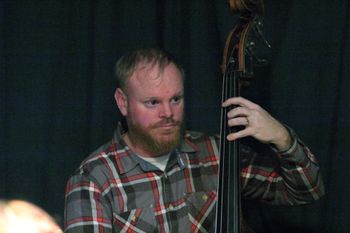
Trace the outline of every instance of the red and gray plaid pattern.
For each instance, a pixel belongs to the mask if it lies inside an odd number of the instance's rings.
[[[65,232],[70,233],[91,232],[95,233],[120,232],[214,232],[214,227],[218,165],[218,147],[217,138],[193,132],[186,133],[183,141],[178,149],[171,154],[166,170],[162,171],[135,155],[125,144],[121,137],[119,128],[111,141],[100,148],[86,159],[68,181],[66,191]],[[242,174],[242,196],[248,198],[262,199],[273,204],[288,204],[292,205],[306,203],[316,199],[323,195],[323,188],[317,164],[311,152],[295,136],[295,142],[292,148],[284,154],[272,153],[270,156],[253,153],[251,149],[247,147],[242,148],[243,165]]]

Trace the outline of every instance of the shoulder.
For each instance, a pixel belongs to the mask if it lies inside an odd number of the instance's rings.
[[[196,131],[186,131],[185,136],[184,134],[185,149],[186,147],[188,152],[192,151],[192,152],[196,151],[200,154],[204,156],[209,155],[213,155],[218,156],[219,137],[214,135],[209,135],[205,133]],[[190,148],[191,150],[187,149]]]
[[[187,130],[184,136],[185,140],[188,140],[192,142],[203,142],[209,140],[219,140],[219,136],[217,135],[209,135],[203,132],[197,131],[193,131]]]
[[[90,166],[95,165],[97,165],[102,162],[109,157],[115,153],[114,147],[112,142],[111,141],[104,144],[95,150],[86,157],[81,163],[79,169],[86,169]]]
[[[118,169],[115,158],[121,151],[117,149],[115,144],[113,141],[109,141],[101,146],[97,149],[91,153],[81,162],[79,166],[74,172],[71,177],[71,179],[85,179],[90,180],[98,184],[103,184],[108,179],[108,175],[112,171],[118,172]]]

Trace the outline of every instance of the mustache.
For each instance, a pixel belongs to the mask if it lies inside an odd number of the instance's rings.
[[[182,125],[181,124],[182,121],[177,121],[172,118],[167,118],[165,119],[164,119],[152,125],[152,128],[155,128],[163,126],[163,125],[172,124],[176,126]]]

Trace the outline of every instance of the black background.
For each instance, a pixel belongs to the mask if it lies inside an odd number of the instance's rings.
[[[188,128],[214,133],[218,132],[220,115],[221,83],[220,63],[225,39],[238,16],[230,11],[225,0],[120,0],[116,1],[62,0],[0,0],[0,198],[22,198],[41,206],[61,222],[63,217],[64,191],[67,178],[90,152],[110,138],[116,123],[120,116],[113,99],[115,84],[113,70],[116,60],[124,53],[134,48],[154,46],[165,48],[180,60],[186,71],[186,111]],[[265,0],[264,35],[272,46],[272,50],[260,49],[260,53],[269,59],[269,65],[257,70],[255,83],[243,94],[265,108],[274,116],[293,128],[316,155],[320,163],[327,193],[325,197],[310,205],[299,207],[268,206],[252,202],[245,203],[244,211],[248,222],[259,232],[320,232],[339,233],[348,231],[350,215],[349,157],[348,152],[350,120],[348,116],[350,99],[349,92],[350,65],[349,28],[350,4],[348,0],[321,1]]]

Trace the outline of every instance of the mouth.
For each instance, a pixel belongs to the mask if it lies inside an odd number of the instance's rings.
[[[162,128],[173,128],[177,126],[177,124],[175,123],[168,123],[164,124],[160,124],[159,127]]]
[[[160,133],[163,134],[173,134],[177,132],[179,127],[180,126],[176,123],[163,123],[161,124],[160,124],[156,127],[158,128]]]

